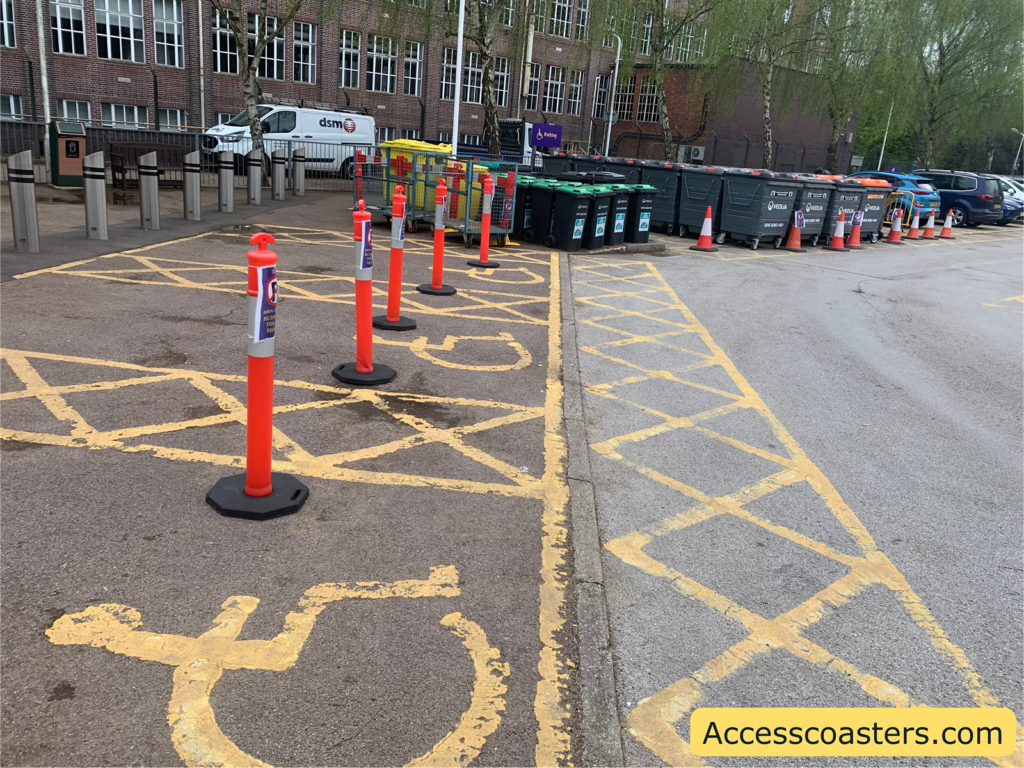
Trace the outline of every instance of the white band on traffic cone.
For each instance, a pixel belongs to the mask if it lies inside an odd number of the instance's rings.
[[[711,237],[712,233],[712,223],[710,217],[705,217],[700,235],[702,237]]]

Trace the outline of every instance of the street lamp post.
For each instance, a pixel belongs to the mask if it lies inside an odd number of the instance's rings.
[[[609,108],[606,108],[606,132],[604,150],[604,155],[607,156],[609,150],[611,129],[612,125],[611,116],[615,109],[615,95],[617,88],[617,81],[621,51],[621,39],[618,34],[613,34],[617,41],[617,50],[612,82],[610,88],[610,92],[608,96],[609,104]]]
[[[1017,134],[1022,136],[1021,142],[1018,148],[1018,151],[1015,157],[1011,173],[1011,178],[1015,175],[1017,168],[1018,161],[1020,157],[1022,148],[1024,148],[1024,133],[1023,133],[1015,128],[1011,128],[1011,132],[1012,131]]]
[[[878,170],[881,171],[883,166],[882,165],[885,147],[886,145],[888,132],[891,120],[891,117],[894,105],[894,99],[891,104],[891,105],[884,136],[883,139],[883,143],[879,157]]]
[[[452,145],[452,157],[457,157],[457,147],[459,139],[459,130],[462,82],[463,74],[462,70],[465,10],[465,0],[460,0],[459,7],[459,16],[457,36],[456,71],[456,85],[453,112]]]

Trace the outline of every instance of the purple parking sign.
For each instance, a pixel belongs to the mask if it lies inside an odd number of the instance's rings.
[[[540,124],[533,124],[531,131],[531,146],[540,147],[552,147],[557,148],[561,146],[562,126],[558,125]]]

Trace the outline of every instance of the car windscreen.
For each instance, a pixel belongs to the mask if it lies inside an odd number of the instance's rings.
[[[226,123],[226,125],[244,127],[249,125],[248,113],[244,110]],[[261,118],[274,109],[270,106],[259,106],[257,109],[257,115]]]

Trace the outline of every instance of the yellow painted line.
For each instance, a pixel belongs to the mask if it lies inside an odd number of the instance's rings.
[[[894,593],[914,622],[926,632],[932,647],[959,676],[977,706],[998,706],[998,701],[964,653],[943,630],[900,572],[878,549],[870,534],[818,467],[808,457],[702,325],[650,263],[632,265],[620,275],[624,282],[631,277],[657,277],[661,294],[685,320],[685,329],[703,342],[708,360],[725,371],[741,394],[735,404],[759,413],[786,455],[768,452],[701,425],[722,414],[707,412],[686,418],[674,417],[615,395],[613,389],[638,380],[654,377],[686,385],[676,371],[648,370],[621,360],[617,362],[646,374],[586,388],[591,392],[620,401],[663,420],[659,424],[590,445],[593,450],[699,503],[640,531],[607,542],[605,548],[625,562],[657,578],[667,580],[675,590],[747,628],[749,636],[712,660],[691,676],[675,682],[640,702],[627,718],[630,733],[669,765],[704,765],[675,728],[698,704],[707,686],[722,684],[757,655],[782,651],[851,682],[884,704],[904,707],[922,705],[890,683],[863,672],[803,637],[802,631],[825,616],[827,607],[840,608],[871,585],[883,585]],[[673,534],[726,513],[845,566],[845,575],[786,613],[769,620],[649,556],[643,549],[656,537]],[[617,450],[622,444],[639,442],[676,429],[689,429],[735,449],[773,462],[784,468],[727,496],[715,497],[674,478],[624,458]],[[806,535],[751,514],[743,506],[783,487],[806,481],[862,551],[860,555],[850,556]],[[608,283],[607,274],[591,268],[577,276],[580,287]],[[1018,750],[1009,758],[992,758],[997,765],[1020,765],[1024,756],[1018,739]],[[662,322],[660,308],[654,313],[634,313],[630,316]],[[638,343],[661,344],[660,338],[637,334]],[[580,351],[615,360],[601,351],[604,344]],[[620,333],[629,333],[600,324],[603,317],[589,324]],[[582,298],[580,304],[602,307],[602,303]],[[598,274],[602,279],[590,282],[586,274]]]

